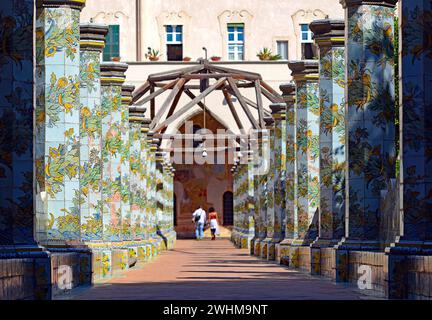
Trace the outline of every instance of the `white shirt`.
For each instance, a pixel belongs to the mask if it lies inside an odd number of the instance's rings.
[[[206,212],[202,209],[200,208],[196,210],[193,214],[193,218],[195,218],[196,215],[199,215],[200,217],[199,221],[197,221],[197,223],[201,223],[204,224],[206,219]]]

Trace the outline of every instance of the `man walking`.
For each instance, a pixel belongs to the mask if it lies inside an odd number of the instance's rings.
[[[201,240],[203,238],[204,232],[204,226],[206,219],[206,213],[202,208],[200,205],[195,211],[194,211],[192,220],[195,224],[196,238],[197,240]]]

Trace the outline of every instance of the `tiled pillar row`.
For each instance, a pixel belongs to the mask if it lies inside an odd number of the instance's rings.
[[[84,5],[85,1],[50,1],[38,1],[36,27],[36,143],[35,149],[36,173],[37,184],[36,189],[36,208],[38,240],[45,244],[54,246],[64,245],[68,242],[80,240],[80,143],[80,46],[79,42],[80,34],[79,24],[80,18],[80,11]]]
[[[285,231],[283,224],[285,217],[286,210],[285,205],[285,193],[286,187],[285,183],[286,175],[286,103],[270,104],[270,107],[274,122],[273,141],[271,147],[273,153],[271,171],[274,176],[272,180],[273,184],[274,204],[274,217],[272,222],[273,232],[272,240],[268,247],[268,253],[267,255],[269,260],[275,260],[276,256],[276,245],[283,240]]]
[[[302,246],[310,244],[318,235],[319,182],[319,121],[320,113],[319,100],[318,77],[318,62],[313,60],[295,61],[289,62],[289,67],[292,71],[292,75],[296,84],[296,106],[295,110],[296,118],[296,163],[297,179],[296,190],[297,212],[297,222],[298,234],[293,244]]]
[[[320,113],[319,128],[320,170],[319,233],[317,238],[312,245],[311,269],[313,274],[321,274],[321,248],[335,246],[345,234],[345,191],[346,159],[345,148],[346,144],[345,137],[345,101],[344,97],[345,67],[345,49],[344,45],[345,25],[344,20],[330,20],[326,19],[313,21],[309,27],[314,34],[314,38],[319,50],[319,83]],[[322,271],[325,273],[331,270]]]
[[[129,107],[132,101],[132,93],[135,87],[131,85],[122,85],[121,114],[121,125],[120,129],[122,146],[121,144],[121,212],[122,234],[122,241],[129,241],[133,239],[131,220],[131,182],[130,159],[131,142],[129,138],[130,127],[129,122]]]
[[[283,241],[276,245],[276,261],[284,264],[289,262],[289,246],[296,237],[298,233],[296,197],[297,188],[296,187],[297,182],[296,167],[296,154],[295,143],[296,135],[295,92],[295,84],[291,83],[280,85],[283,98],[286,104],[286,141],[285,145],[286,150],[285,179],[285,216],[282,227],[285,228]]]
[[[268,249],[274,234],[274,216],[275,212],[274,203],[274,183],[275,179],[274,174],[275,161],[274,142],[274,119],[271,117],[264,118],[266,129],[269,134],[268,141],[270,152],[270,164],[268,172],[263,176],[262,202],[265,209],[261,211],[262,215],[261,218],[263,222],[264,233],[265,237],[262,241],[261,246],[261,252],[260,254],[261,258],[268,259]]]
[[[80,100],[81,104],[80,109],[80,182],[79,182],[81,201],[80,202],[80,218],[81,238],[83,241],[102,240],[102,169],[101,165],[102,161],[102,141],[101,136],[102,132],[101,113],[101,80],[100,61],[101,53],[105,45],[105,37],[108,32],[108,27],[103,25],[91,24],[80,24]]]
[[[102,196],[103,240],[108,241],[121,241],[121,189],[122,185],[121,180],[121,151],[122,147],[121,132],[121,118],[122,104],[121,99],[122,85],[125,79],[124,74],[128,67],[127,64],[114,62],[106,62],[101,64],[101,69],[102,121]]]
[[[428,295],[427,281],[431,279],[432,266],[426,262],[431,257],[418,257],[432,254],[432,164],[431,160],[432,140],[432,122],[431,118],[432,108],[432,58],[431,49],[432,5],[430,1],[422,0],[400,0],[399,5],[399,22],[400,26],[399,41],[401,41],[399,61],[400,61],[400,145],[401,149],[400,176],[400,198],[401,207],[400,238],[390,247],[385,249],[389,260],[388,270],[388,297],[397,299],[410,298],[416,298]],[[415,280],[407,276],[407,271],[413,269],[417,271]]]

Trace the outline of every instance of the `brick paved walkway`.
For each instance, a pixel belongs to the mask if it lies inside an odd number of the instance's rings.
[[[219,300],[256,299],[361,299],[368,298],[357,290],[325,280],[287,269],[272,262],[265,261],[249,256],[248,251],[237,249],[227,240],[220,239],[215,241],[178,240],[176,248],[168,252],[164,252],[152,262],[137,267],[128,271],[120,277],[111,279],[108,283],[99,284],[73,297],[77,299],[165,299],[169,300],[186,299],[215,299]]]

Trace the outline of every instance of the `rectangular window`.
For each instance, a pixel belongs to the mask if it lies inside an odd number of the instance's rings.
[[[281,57],[282,60],[288,60],[288,41],[277,41],[277,52]]]
[[[230,60],[239,61],[244,60],[244,24],[228,24],[228,59]]]
[[[302,59],[312,59],[316,58],[317,54],[317,50],[315,45],[313,42],[313,34],[311,30],[309,29],[309,25],[307,24],[302,24],[300,25],[301,31],[301,36],[300,40],[302,51]]]
[[[120,37],[120,26],[118,25],[109,25],[109,29],[108,33],[106,37],[106,44],[103,53],[103,60],[106,61],[110,61],[115,57],[120,57],[120,45],[119,41]]]
[[[313,41],[313,34],[309,28],[309,25],[307,24],[302,24],[300,25],[301,29],[301,43],[312,43]]]
[[[183,33],[182,35],[183,30],[183,26],[179,25],[165,25],[166,33],[167,55],[167,61],[182,61],[183,57]]]

